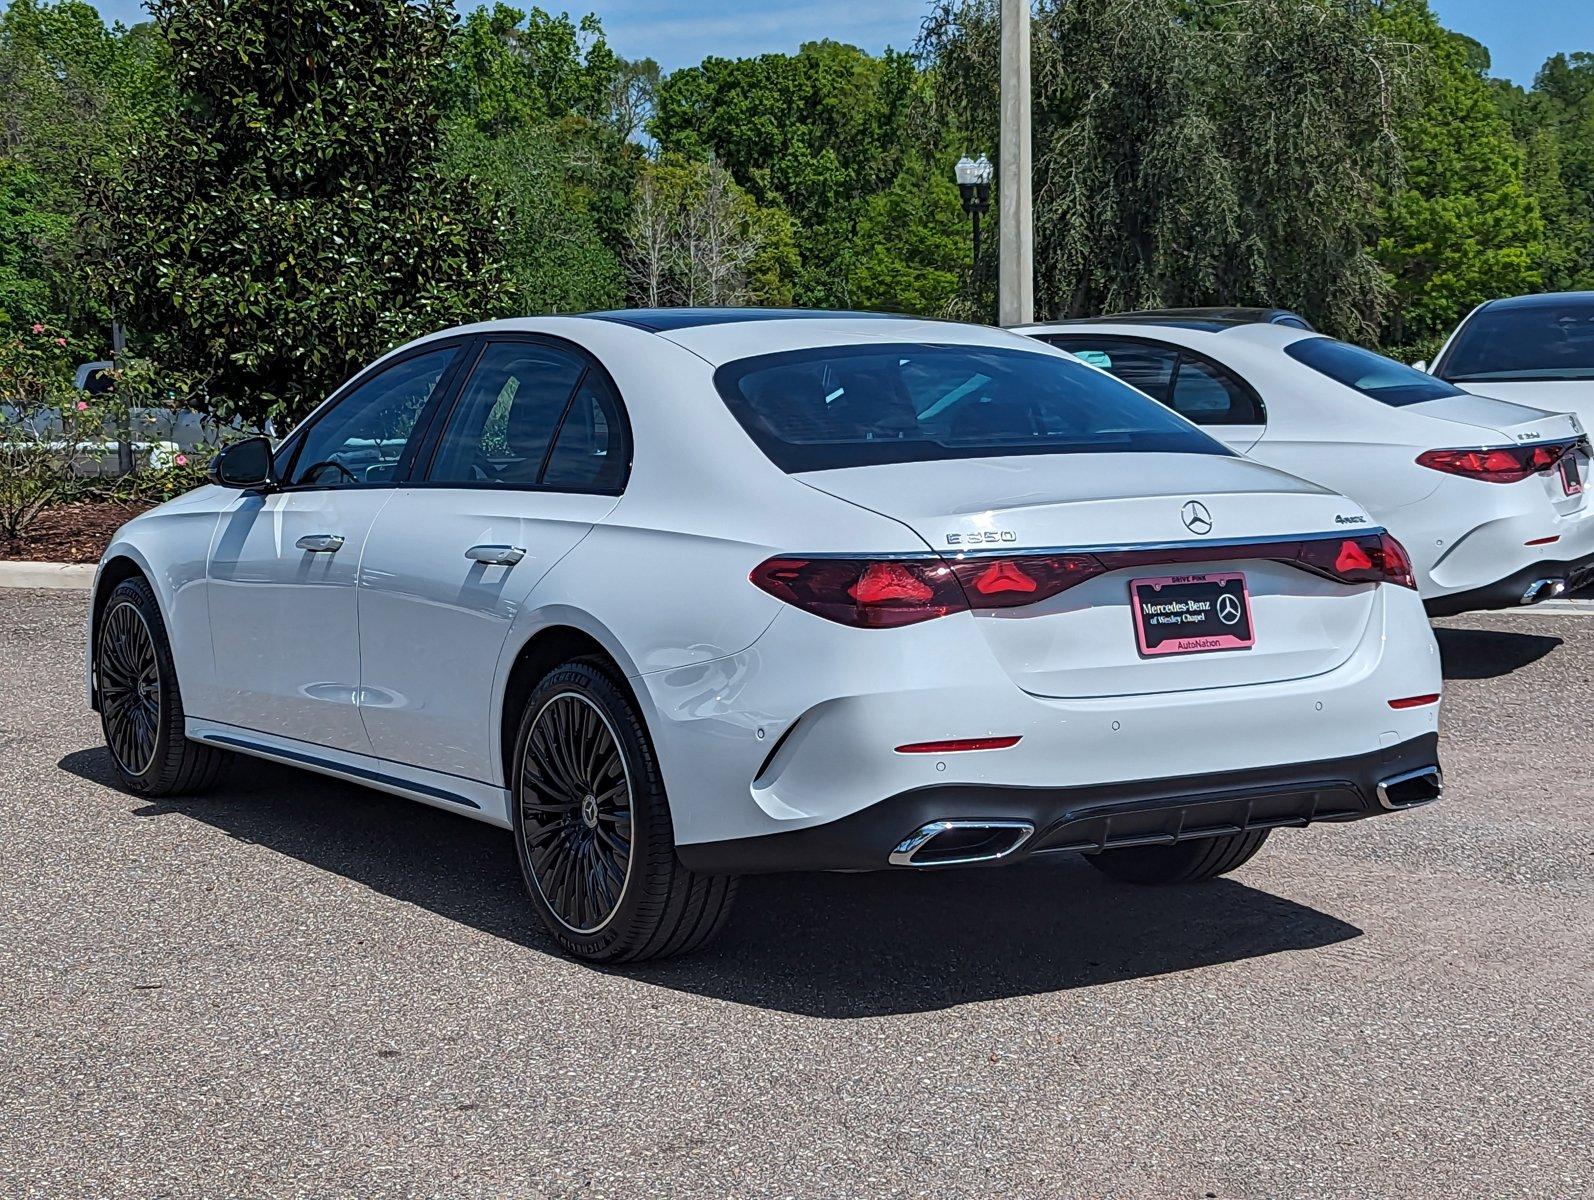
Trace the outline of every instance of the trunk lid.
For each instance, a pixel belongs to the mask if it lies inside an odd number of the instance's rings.
[[[1313,676],[1334,669],[1354,654],[1374,610],[1376,586],[1342,584],[1287,564],[1250,557],[1242,546],[1312,535],[1365,533],[1374,526],[1361,507],[1331,492],[1250,460],[1229,456],[1119,453],[966,459],[813,472],[796,476],[808,485],[906,524],[941,556],[1157,546],[1233,548],[1235,557],[1197,563],[1115,569],[1032,605],[975,612],[975,622],[991,651],[1017,685],[1032,694],[1051,697],[1119,696],[1243,685]],[[1131,580],[1235,572],[1244,574],[1255,643],[1248,649],[1146,657],[1141,654],[1130,587]]]
[[[1458,442],[1458,446],[1515,444],[1528,445],[1585,438],[1584,425],[1574,413],[1555,412],[1489,396],[1469,394],[1460,396],[1445,397],[1409,406],[1412,412],[1474,427],[1474,443]],[[1589,457],[1584,447],[1568,460],[1566,473],[1557,470],[1539,473],[1514,485],[1541,489],[1549,503],[1563,517],[1581,511],[1587,503],[1586,485],[1589,477]]]

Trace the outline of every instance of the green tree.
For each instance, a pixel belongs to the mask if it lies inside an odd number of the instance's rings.
[[[1530,131],[1539,141],[1537,152],[1541,163],[1552,156],[1562,194],[1552,198],[1545,211],[1552,251],[1546,283],[1560,291],[1594,287],[1594,52],[1553,55],[1540,70],[1527,100],[1531,120]]]
[[[93,6],[74,0],[45,5],[33,0],[13,0],[0,17],[0,214],[0,326],[48,320],[61,323],[86,340],[103,341],[106,314],[96,300],[84,269],[88,256],[81,233],[86,178],[117,171],[125,142],[161,103],[170,88],[170,76],[163,45],[148,26],[106,28]]]
[[[464,319],[497,315],[515,305],[501,263],[502,230],[470,180],[448,172],[441,163],[440,115],[454,16],[444,0],[155,0],[152,10],[171,54],[177,80],[174,100],[158,125],[146,129],[97,201],[109,294],[153,359],[202,380],[208,403],[218,414],[252,421],[299,415],[373,356],[408,337]]]
[[[859,235],[873,198],[888,189],[914,154],[912,121],[920,79],[911,56],[890,51],[877,58],[846,44],[825,41],[803,45],[796,55],[769,54],[734,61],[711,56],[698,65],[673,72],[660,85],[651,132],[665,151],[700,158],[712,155],[761,206],[781,206],[795,222],[800,260],[793,292],[799,304],[840,308],[859,303],[851,284],[879,272],[861,261],[875,252]]]
[[[1369,31],[1362,6],[1327,0],[1239,0],[1219,5],[1177,0],[1041,0],[1033,26],[1037,310],[1074,316],[1146,306],[1213,303],[1277,303],[1301,310],[1334,333],[1367,338],[1376,333],[1387,290],[1370,253],[1376,192],[1393,168],[1392,114],[1400,102],[1405,71],[1401,48]],[[993,0],[943,0],[928,18],[919,50],[936,77],[930,91],[942,116],[974,146],[996,145],[998,26]]]
[[[1405,109],[1397,126],[1403,158],[1403,183],[1389,198],[1380,225],[1376,254],[1390,276],[1393,300],[1385,319],[1385,341],[1392,346],[1429,343],[1448,332],[1467,311],[1486,298],[1536,290],[1542,283],[1546,255],[1544,218],[1527,182],[1525,155],[1484,76],[1489,59],[1471,39],[1460,38],[1442,28],[1424,0],[1396,0],[1376,15],[1375,26],[1382,35],[1423,48],[1415,102]],[[1540,144],[1538,179],[1556,166]]]

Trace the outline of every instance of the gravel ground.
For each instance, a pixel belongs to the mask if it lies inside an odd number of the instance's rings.
[[[1594,1194],[1594,833],[1590,817],[1593,618],[1495,615],[1445,621],[1447,800],[1424,811],[1337,828],[1283,833],[1230,880],[1161,892],[1114,884],[1078,861],[967,874],[763,878],[748,882],[726,935],[698,958],[609,974],[556,958],[522,903],[508,836],[442,812],[266,764],[246,763],[214,795],[152,803],[118,792],[79,688],[83,594],[0,591],[0,1197],[519,1196],[1573,1197]]]

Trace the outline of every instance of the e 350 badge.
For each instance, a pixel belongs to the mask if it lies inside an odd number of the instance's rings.
[[[1004,530],[1000,531],[978,531],[966,533],[950,533],[946,535],[947,545],[967,547],[1016,542],[1017,536],[1015,532]]]

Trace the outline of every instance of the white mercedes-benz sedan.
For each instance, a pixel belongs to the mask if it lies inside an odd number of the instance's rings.
[[[1594,419],[1594,291],[1538,294],[1491,300],[1475,308],[1449,337],[1432,365],[1418,362],[1417,367],[1467,391],[1550,410],[1575,413],[1587,427]]]
[[[1594,508],[1585,492],[1590,466],[1590,443],[1577,416],[1474,395],[1377,353],[1301,329],[1209,315],[1182,319],[1163,314],[1127,315],[1031,326],[1023,331],[1114,374],[1189,418],[1247,456],[1324,485],[1355,500],[1409,548],[1420,593],[1432,616],[1510,607],[1551,599],[1594,580]]]
[[[129,522],[104,555],[93,594],[88,685],[122,781],[136,793],[161,794],[205,787],[231,755],[259,756],[355,781],[511,829],[533,906],[566,952],[608,963],[667,955],[699,946],[723,923],[739,873],[796,870],[914,870],[1082,852],[1110,876],[1141,883],[1195,882],[1250,859],[1273,828],[1358,819],[1437,798],[1438,654],[1403,549],[1354,502],[1244,458],[1117,379],[1037,342],[988,328],[874,316],[777,311],[659,310],[503,321],[448,330],[397,349],[344,386],[278,445],[243,440],[217,456],[211,484]]]

